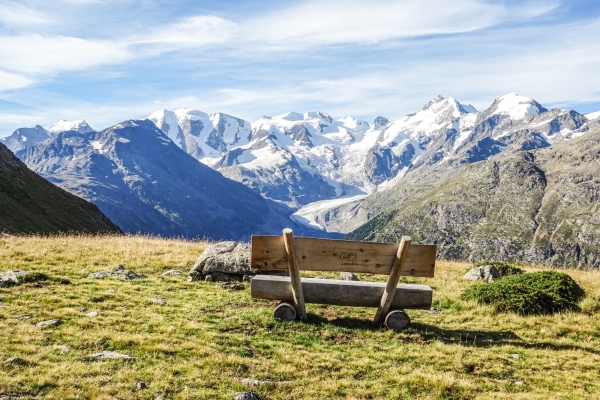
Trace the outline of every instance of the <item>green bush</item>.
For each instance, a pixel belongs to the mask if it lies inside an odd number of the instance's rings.
[[[485,265],[491,265],[495,267],[499,272],[502,277],[513,275],[522,274],[525,272],[521,269],[504,263],[499,262],[495,262],[484,260],[477,263],[473,267],[477,267]]]
[[[539,272],[513,275],[487,284],[477,284],[470,287],[461,294],[462,300],[475,300],[480,303],[492,305],[497,312],[513,312],[523,315],[551,314],[556,312],[579,309],[578,302],[585,296],[585,292],[568,274],[552,271]]]

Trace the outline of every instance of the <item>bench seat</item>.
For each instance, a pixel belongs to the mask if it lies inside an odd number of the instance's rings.
[[[342,280],[307,278],[301,278],[302,287],[305,303],[313,303],[346,306],[371,307],[377,308],[380,304],[386,286],[385,282],[350,281]],[[293,295],[290,277],[266,275],[256,275],[251,282],[251,296],[255,298],[293,302]],[[429,286],[417,284],[398,284],[391,304],[391,308],[416,309],[423,309],[427,310],[431,309],[433,291]]]

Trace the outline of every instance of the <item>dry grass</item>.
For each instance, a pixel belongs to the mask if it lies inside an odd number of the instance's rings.
[[[460,279],[466,264],[440,261],[435,279],[405,279],[411,282],[425,282],[434,288],[434,305],[442,314],[408,311],[414,323],[403,333],[371,328],[373,309],[308,305],[309,322],[277,323],[272,319],[273,303],[251,299],[248,291],[224,291],[218,283],[187,282],[184,276],[163,278],[160,273],[169,269],[189,270],[206,243],[141,237],[64,237],[0,237],[0,271],[22,269],[47,273],[51,280],[0,290],[0,362],[10,357],[20,357],[28,363],[23,366],[0,365],[0,396],[60,399],[68,398],[113,399],[190,398],[231,399],[235,392],[249,389],[237,378],[277,381],[252,388],[264,399],[318,399],[445,398],[449,399],[600,398],[600,274],[596,271],[567,271],[589,294],[581,303],[582,311],[540,317],[493,314],[491,308],[460,300],[459,293],[472,283]],[[128,282],[87,279],[87,273],[115,267],[118,263],[148,276],[145,280]],[[90,361],[87,355],[103,350],[112,350],[135,356],[136,360]],[[59,317],[65,323],[57,328],[38,329],[35,322]],[[148,302],[151,297],[164,297],[168,304],[161,306]],[[139,379],[148,383],[148,389],[137,391],[134,385]],[[362,279],[384,281],[384,277],[362,275]],[[63,353],[56,345],[69,345],[72,351]],[[98,318],[84,316],[88,311],[99,311]]]

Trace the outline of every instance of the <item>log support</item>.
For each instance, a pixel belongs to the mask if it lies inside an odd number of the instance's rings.
[[[293,233],[291,229],[287,228],[283,230],[283,235],[288,262],[294,306],[297,314],[303,320],[307,320],[307,314],[306,314],[304,297],[300,275],[300,271]]]
[[[376,315],[374,319],[374,324],[379,327],[383,322],[390,309],[395,293],[401,272],[402,267],[409,249],[411,241],[411,237],[405,236],[402,239],[392,266],[387,284],[381,299]]]

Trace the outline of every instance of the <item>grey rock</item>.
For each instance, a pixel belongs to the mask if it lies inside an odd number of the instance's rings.
[[[207,282],[213,282],[213,278],[212,274],[208,274],[210,275],[206,275],[204,280]]]
[[[238,392],[234,395],[233,400],[261,400],[261,398],[256,394],[252,392]]]
[[[197,260],[189,274],[193,276],[200,274],[205,275],[212,274],[216,281],[215,272],[223,274],[242,276],[256,273],[256,271],[250,267],[250,255],[251,251],[250,244],[231,241],[226,241],[217,243],[206,248]]]
[[[123,269],[118,268],[114,271],[102,271],[94,273],[89,274],[87,278],[100,279],[117,279],[126,281],[129,280],[142,279],[146,278],[146,276],[134,272],[123,267]],[[118,267],[122,267],[121,265]]]
[[[15,318],[20,321],[22,321],[32,318],[32,316],[30,315],[25,315]]]
[[[243,290],[244,288],[244,286],[231,283],[232,284],[225,283],[220,286],[225,289],[236,290]]]
[[[484,266],[475,267],[469,270],[463,277],[463,279],[477,281],[481,280],[489,283],[501,277],[499,272],[494,266],[490,265],[482,265]]]
[[[59,319],[53,319],[51,320],[43,321],[36,324],[36,326],[41,328],[48,327],[54,327],[58,326],[62,324],[62,321]]]
[[[350,272],[341,272],[340,274],[340,278],[341,280],[354,281],[359,281],[359,278],[354,274]]]
[[[4,366],[5,365],[16,366],[25,366],[29,364],[27,361],[21,358],[17,357],[11,357],[3,361]]]
[[[121,264],[117,265],[117,266],[115,270],[118,271],[124,271],[126,268]]]
[[[165,305],[166,303],[166,299],[162,298],[151,298],[150,301],[152,303],[161,305]]]
[[[182,275],[182,271],[180,270],[170,270],[163,273],[162,276],[165,277],[176,275]]]
[[[93,318],[93,317],[97,317],[99,314],[98,312],[94,311],[93,312],[87,313],[86,316]]]
[[[138,390],[142,390],[147,388],[147,384],[143,381],[140,381],[136,382],[136,389]]]
[[[12,271],[0,272],[0,288],[7,288],[12,286],[16,286],[21,284],[19,278],[30,274],[30,271],[25,271],[15,270],[17,271]]]
[[[521,355],[517,354],[513,354],[510,356],[514,359],[521,359],[522,357]]]
[[[57,345],[53,347],[55,347],[63,352],[69,352],[71,351],[71,347],[67,345]]]
[[[114,294],[117,292],[114,290],[110,289],[105,293],[110,294]]]
[[[134,357],[116,352],[112,351],[102,351],[104,352],[96,353],[89,355],[90,358],[99,359],[135,359],[135,357]]]

